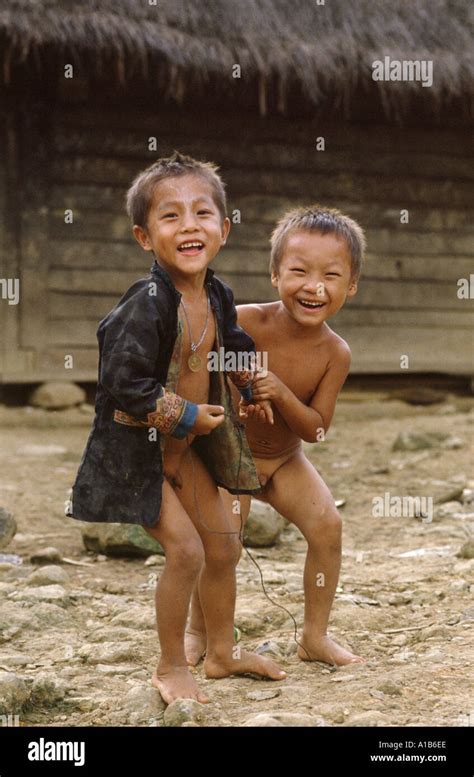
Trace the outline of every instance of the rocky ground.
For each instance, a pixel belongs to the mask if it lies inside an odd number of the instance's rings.
[[[332,635],[368,659],[366,663],[334,670],[320,663],[308,664],[297,659],[292,619],[277,603],[288,609],[301,626],[303,610],[302,575],[306,543],[296,529],[287,524],[276,546],[249,550],[262,569],[266,589],[274,604],[265,597],[254,562],[244,553],[238,569],[238,602],[236,618],[245,645],[277,657],[289,675],[285,682],[275,683],[235,677],[223,680],[205,680],[201,666],[194,671],[213,703],[205,707],[184,703],[165,708],[149,681],[158,651],[153,608],[154,586],[164,559],[116,559],[85,551],[79,523],[64,516],[64,506],[89,430],[92,409],[87,406],[54,412],[29,407],[9,408],[0,405],[0,507],[14,514],[19,529],[2,553],[20,556],[22,564],[0,563],[0,714],[18,712],[20,725],[207,725],[232,726],[253,725],[474,725],[474,708],[472,688],[474,560],[472,546],[474,519],[472,452],[474,420],[473,398],[450,396],[443,402],[423,408],[375,394],[345,391],[326,442],[305,446],[308,454],[330,486],[336,499],[345,499],[343,567],[331,622]],[[433,521],[415,517],[373,517],[373,498],[386,494],[434,497]],[[37,552],[53,546],[56,550],[46,565],[31,562]],[[391,449],[401,432],[400,450]]]

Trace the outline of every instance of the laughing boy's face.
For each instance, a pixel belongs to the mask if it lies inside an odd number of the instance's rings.
[[[191,174],[165,179],[156,185],[149,211],[146,230],[136,226],[134,228],[135,237],[145,250],[153,251],[158,261],[170,274],[172,278],[185,278],[204,271],[216,255],[226,239],[230,228],[229,219],[223,219],[214,199],[211,186],[206,179],[199,175]]]
[[[278,289],[280,297],[290,317],[303,326],[320,326],[325,320],[336,314],[348,297],[353,297],[357,290],[357,281],[351,277],[351,256],[345,240],[333,234],[323,235],[317,232],[301,230],[288,234],[278,270],[272,274],[272,285]]]

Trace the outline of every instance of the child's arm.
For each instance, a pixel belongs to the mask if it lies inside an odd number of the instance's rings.
[[[307,442],[315,442],[324,438],[324,433],[328,430],[334,413],[337,397],[344,383],[349,371],[351,357],[349,348],[346,343],[340,341],[336,344],[326,371],[317,388],[309,404],[305,405],[295,395],[274,373],[268,372],[266,376],[255,380],[253,389],[254,401],[268,400],[273,402],[292,431]],[[321,438],[321,429],[323,434]]]

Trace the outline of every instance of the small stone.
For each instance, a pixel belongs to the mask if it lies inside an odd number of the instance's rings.
[[[462,504],[458,501],[452,501],[441,504],[435,508],[435,518],[442,518],[462,513]]]
[[[35,587],[32,586],[24,591],[17,591],[7,597],[16,601],[37,601],[52,602],[60,606],[67,606],[70,602],[69,596],[64,588],[59,585],[45,585],[41,586]]]
[[[163,722],[166,727],[180,727],[187,722],[199,723],[203,721],[205,717],[205,710],[203,705],[192,699],[181,698],[183,699],[177,699],[167,706],[163,718]]]
[[[462,546],[456,555],[458,558],[467,559],[474,559],[474,539],[468,539]]]
[[[321,717],[317,717],[300,713],[283,712],[265,712],[254,715],[247,719],[243,725],[247,727],[253,726],[258,727],[269,727],[273,726],[286,727],[319,727],[324,725],[324,721]]]
[[[112,642],[100,644],[96,643],[82,645],[78,651],[78,655],[85,661],[91,664],[98,664],[117,663],[132,660],[137,658],[138,653],[137,649],[132,642],[121,642],[115,643]]]
[[[472,488],[463,488],[461,496],[461,500],[463,504],[470,504],[474,502],[474,489]]]
[[[350,718],[346,722],[346,726],[359,727],[372,727],[387,726],[391,724],[387,715],[381,712],[374,710],[359,713]]]
[[[406,634],[398,634],[394,636],[392,640],[392,644],[396,646],[403,646],[407,644],[408,638]]]
[[[62,557],[60,553],[56,548],[52,547],[46,547],[48,548],[41,549],[37,551],[30,556],[30,562],[37,565],[60,564],[62,561]]]
[[[445,639],[452,636],[452,631],[446,626],[442,624],[436,624],[421,630],[419,636],[419,640],[422,641],[435,637],[439,637]]]
[[[465,444],[463,438],[452,436],[443,442],[443,447],[450,450],[454,450],[458,449],[463,448]]]
[[[14,654],[10,655],[2,655],[1,660],[1,664],[8,666],[25,666],[34,663],[34,659],[31,655],[23,654]]]
[[[5,509],[0,507],[0,549],[6,548],[13,538],[17,530],[17,526],[16,521],[12,513],[9,512]]]
[[[402,606],[411,603],[413,600],[413,594],[406,592],[401,593],[397,593],[389,597],[388,602],[391,606]]]
[[[87,550],[113,557],[147,557],[158,554],[163,555],[164,551],[159,543],[148,534],[141,525],[135,524],[107,523],[92,523],[82,522],[81,529],[83,542]]]
[[[164,565],[164,557],[160,555],[156,554],[154,554],[145,559],[144,566]]]
[[[430,405],[440,403],[446,401],[446,393],[427,387],[415,386],[396,390],[388,394],[390,398],[398,399],[412,405]]]
[[[280,658],[282,654],[278,643],[272,640],[268,640],[261,643],[255,648],[255,652],[259,654],[269,654]]]
[[[53,705],[59,701],[63,700],[66,694],[66,689],[63,683],[55,677],[49,675],[45,673],[38,673],[34,679],[31,690],[31,702],[41,706],[48,706]]]
[[[129,609],[114,616],[109,623],[114,626],[122,626],[138,630],[147,629],[156,629],[156,618],[155,613],[152,607],[147,608],[137,608]]]
[[[392,446],[392,451],[416,451],[435,447],[448,438],[450,434],[439,432],[428,432],[424,433],[408,432],[400,432]]]
[[[402,695],[402,691],[399,685],[392,681],[388,680],[377,686],[377,689],[384,694],[394,696],[398,696]]]
[[[84,403],[86,399],[86,392],[75,383],[64,381],[51,381],[40,385],[31,392],[29,399],[29,404],[33,406],[53,410],[61,409],[75,406]]]
[[[140,683],[132,686],[126,694],[124,699],[125,707],[129,712],[129,722],[133,725],[139,725],[146,722],[151,725],[159,719],[163,718],[163,713],[166,708],[165,703],[157,690],[151,687],[149,683]]]
[[[61,567],[57,565],[46,565],[32,572],[25,581],[27,585],[38,586],[56,584],[63,584],[68,582],[69,577],[66,571]]]
[[[20,676],[10,672],[0,671],[0,715],[19,714],[30,698],[30,693],[25,682]]]
[[[274,545],[280,536],[285,524],[284,519],[269,505],[253,499],[249,516],[244,529],[244,544],[249,547],[269,547]]]
[[[263,701],[275,698],[281,695],[281,690],[277,688],[272,690],[259,690],[250,692],[246,694],[246,699],[253,701]]]

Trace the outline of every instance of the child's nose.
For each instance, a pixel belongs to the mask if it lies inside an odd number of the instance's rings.
[[[195,230],[197,227],[197,220],[195,214],[191,211],[183,213],[182,223],[181,226],[183,230]]]

